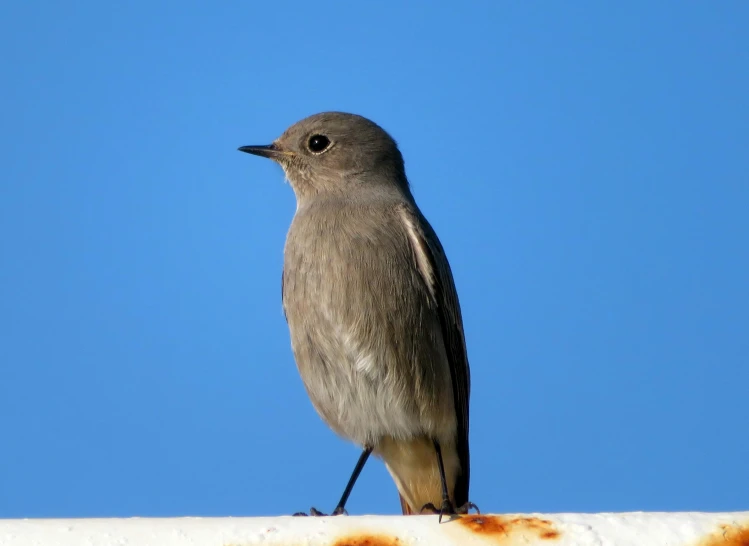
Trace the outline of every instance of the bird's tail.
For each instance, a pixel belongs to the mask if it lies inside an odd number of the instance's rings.
[[[403,515],[410,515],[414,514],[411,508],[407,503],[403,497],[402,495],[399,495]]]

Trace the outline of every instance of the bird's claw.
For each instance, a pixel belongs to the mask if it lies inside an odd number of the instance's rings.
[[[470,509],[474,509],[478,515],[479,514],[481,513],[480,510],[477,505],[469,501],[467,502],[457,509],[457,513],[460,514],[468,514]]]
[[[439,523],[441,523],[443,516],[448,515],[452,516],[457,514],[457,513],[452,504],[448,499],[444,499],[439,509],[432,503],[428,503],[421,507],[419,513],[422,514],[427,510],[431,512],[432,514],[439,515]]]
[[[433,503],[428,503],[424,505],[423,505],[419,511],[420,516],[426,510],[430,511],[432,514],[436,514],[439,512]]]
[[[436,515],[439,515],[439,521],[441,524],[443,516],[451,516],[468,514],[470,509],[475,509],[478,514],[481,514],[479,509],[473,502],[468,502],[456,509],[448,499],[444,499],[439,510],[433,503],[428,503],[421,507],[419,514],[423,514],[426,510]]]
[[[298,512],[293,514],[293,516],[310,516],[317,517],[325,516],[329,515],[322,512],[311,506],[309,514],[302,512]],[[330,516],[348,515],[348,512],[343,507],[337,506]]]
[[[452,503],[449,499],[443,499],[439,512],[439,516],[438,523],[441,523],[443,516],[448,515],[450,516],[457,515],[455,508]]]
[[[319,511],[315,508],[311,506],[310,510],[309,514],[308,514],[304,512],[297,512],[292,515],[295,516],[303,516],[305,517],[310,516],[317,517],[321,516],[325,516],[328,514],[325,514]]]

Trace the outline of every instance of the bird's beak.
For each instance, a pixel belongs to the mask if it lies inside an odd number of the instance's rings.
[[[278,157],[284,153],[274,144],[266,145],[243,146],[238,148],[238,150],[247,153],[259,156],[273,159]]]

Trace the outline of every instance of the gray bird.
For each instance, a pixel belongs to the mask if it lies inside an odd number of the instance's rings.
[[[334,514],[341,514],[357,478],[371,452],[382,459],[397,485],[404,514],[419,514],[425,509],[442,514],[464,513],[474,505],[469,502],[469,404],[470,378],[459,302],[449,264],[438,237],[415,203],[405,172],[403,159],[394,139],[378,125],[358,115],[332,112],[315,114],[293,125],[270,145],[239,147],[240,151],[272,159],[281,166],[296,195],[297,207],[285,244],[281,295],[294,355],[305,388],[318,414],[338,434],[364,448]]]

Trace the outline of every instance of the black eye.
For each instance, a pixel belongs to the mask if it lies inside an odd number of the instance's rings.
[[[316,153],[320,153],[329,147],[330,141],[325,135],[316,134],[311,136],[308,142],[308,146],[311,152]]]

